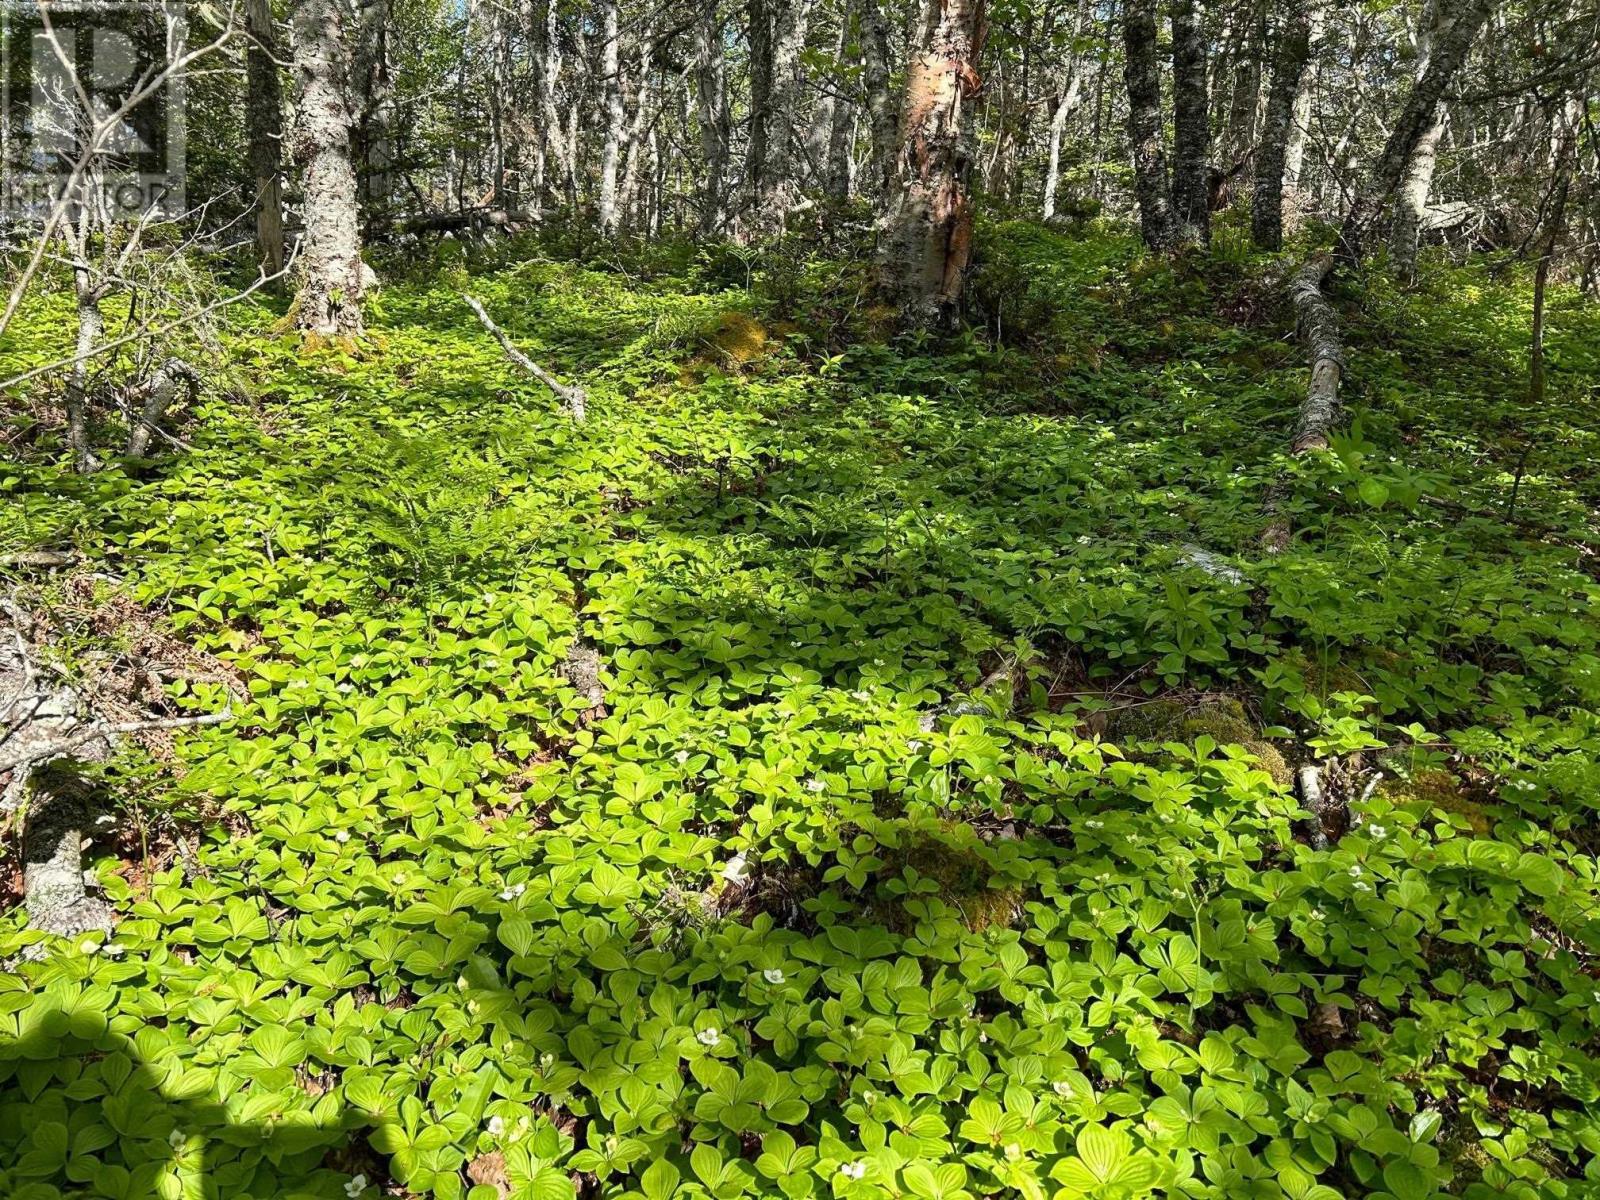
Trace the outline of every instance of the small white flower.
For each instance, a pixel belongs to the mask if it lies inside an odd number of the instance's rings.
[[[1067,1081],[1063,1080],[1059,1080],[1052,1083],[1052,1088],[1057,1095],[1063,1097],[1070,1095],[1072,1092],[1072,1085]]]
[[[721,1039],[720,1031],[715,1025],[701,1030],[696,1034],[696,1038],[703,1046],[714,1047],[718,1045]]]
[[[1351,865],[1348,870],[1349,875],[1353,878],[1358,878],[1364,873],[1360,865]]]
[[[850,1180],[860,1180],[864,1176],[866,1169],[866,1163],[861,1160],[840,1165],[839,1172]]]
[[[681,765],[685,764],[691,756],[687,750],[679,750],[674,757],[677,763]]]
[[[872,661],[875,666],[881,666],[885,665],[885,661],[880,658],[874,658]]]
[[[505,1127],[504,1119],[499,1114],[491,1117],[487,1124],[487,1132],[494,1137],[499,1137],[504,1133]]]
[[[790,645],[793,648],[801,648],[804,643],[799,640],[791,640]]]
[[[407,880],[407,876],[405,872],[401,871],[396,873],[394,877],[394,884],[397,886],[403,886]]]
[[[773,985],[780,985],[784,983],[786,978],[784,972],[778,968],[768,968],[761,973],[766,982]]]
[[[1372,891],[1371,885],[1358,881],[1353,885],[1355,890],[1359,892],[1368,892]]]
[[[877,1096],[874,1091],[868,1089],[863,1092],[862,1097],[864,1103],[870,1106],[875,1103]]]
[[[493,604],[496,598],[493,593],[484,593],[481,598],[483,603],[487,605]]]
[[[1600,1005],[1600,990],[1598,990],[1593,993],[1593,997],[1596,1003]]]
[[[907,742],[907,748],[912,752],[918,752],[924,748],[925,743],[920,740],[914,739]]]
[[[1321,909],[1313,908],[1309,914],[1310,918],[1314,921],[1322,921],[1325,915]]]
[[[1385,827],[1380,825],[1370,825],[1369,830],[1370,836],[1376,839],[1382,839],[1387,836],[1387,831]]]
[[[1007,1161],[1014,1162],[1018,1161],[1022,1156],[1022,1151],[1020,1145],[1016,1143],[1007,1143],[1004,1148],[1004,1155]]]
[[[344,1184],[345,1194],[353,1200],[366,1190],[368,1181],[364,1174],[357,1174]]]
[[[79,944],[79,951],[86,956],[92,956],[98,954],[101,949],[100,944],[92,941],[85,941]]]
[[[1083,545],[1091,544],[1092,538],[1086,534],[1085,535],[1081,535],[1076,539],[1078,544]]]
[[[499,893],[501,900],[511,901],[523,895],[526,891],[526,883],[520,883],[509,886]]]
[[[463,991],[468,990],[469,983],[466,977],[463,975],[458,977],[456,984],[457,989]]]
[[[872,699],[871,692],[864,689],[859,689],[852,692],[851,694],[854,699],[861,702],[866,702]]]
[[[107,943],[100,948],[102,954],[108,958],[121,958],[126,952],[126,946],[116,943]]]
[[[353,685],[348,682],[342,682],[335,687],[337,692],[348,695],[354,691]]]
[[[170,1147],[175,1150],[179,1150],[183,1148],[186,1143],[188,1135],[184,1130],[175,1128],[169,1135],[168,1140]]]
[[[551,1052],[546,1052],[540,1055],[539,1064],[541,1069],[546,1070],[550,1068],[555,1062],[555,1056]]]
[[[335,833],[334,837],[335,841],[341,844],[349,842],[350,838],[349,832],[345,830],[340,830]]]
[[[1089,819],[1085,823],[1088,828],[1093,829],[1098,829],[1103,828],[1104,824],[1103,820],[1093,819]]]
[[[820,793],[826,790],[826,784],[819,778],[813,777],[806,780],[804,785],[807,791],[814,793]]]

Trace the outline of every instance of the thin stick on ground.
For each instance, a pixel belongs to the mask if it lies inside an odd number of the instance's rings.
[[[549,388],[556,397],[568,405],[575,423],[582,424],[586,418],[586,392],[580,385],[564,385],[532,360],[511,342],[508,336],[489,316],[480,301],[464,293],[463,298],[483,326],[497,341],[506,355],[514,364]]]

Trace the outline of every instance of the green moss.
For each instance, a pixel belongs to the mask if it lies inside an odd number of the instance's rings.
[[[1194,702],[1174,699],[1160,700],[1116,711],[1108,723],[1106,736],[1118,743],[1160,744],[1170,742],[1192,744],[1202,736],[1208,736],[1219,745],[1239,745],[1250,751],[1276,782],[1287,786],[1292,780],[1292,774],[1281,752],[1262,737],[1259,730],[1249,719],[1242,703],[1233,696],[1206,696]]]

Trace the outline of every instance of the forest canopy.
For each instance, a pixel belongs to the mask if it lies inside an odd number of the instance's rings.
[[[0,10],[0,1195],[15,1200],[982,1200],[1585,1198],[1600,1192],[1600,134],[1600,7],[1571,0],[249,0],[227,4],[17,0]]]

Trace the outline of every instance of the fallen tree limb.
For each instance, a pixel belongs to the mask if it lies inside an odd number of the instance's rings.
[[[1311,373],[1308,389],[1299,409],[1291,447],[1295,454],[1328,447],[1330,434],[1339,412],[1339,389],[1345,366],[1337,317],[1322,291],[1322,284],[1332,269],[1333,259],[1324,257],[1313,260],[1292,276],[1287,290],[1296,312],[1298,332],[1308,348]]]
[[[582,424],[586,418],[586,392],[580,385],[564,385],[523,353],[488,315],[481,302],[469,295],[462,296],[479,321],[496,340],[506,355],[514,364],[549,388],[556,397],[568,405],[575,423]]]
[[[109,739],[135,733],[198,727],[220,724],[233,718],[230,705],[219,712],[189,717],[155,718],[144,720],[113,723],[97,722],[87,724],[56,740],[39,743],[25,750],[0,759],[0,774],[28,764],[64,756],[70,750],[99,739]]]
[[[130,428],[125,452],[128,457],[142,457],[148,448],[152,433],[161,433],[159,422],[175,399],[179,385],[183,383],[191,404],[199,393],[200,378],[197,372],[181,359],[171,356],[162,363],[145,387],[145,400],[139,412],[130,419]]]

